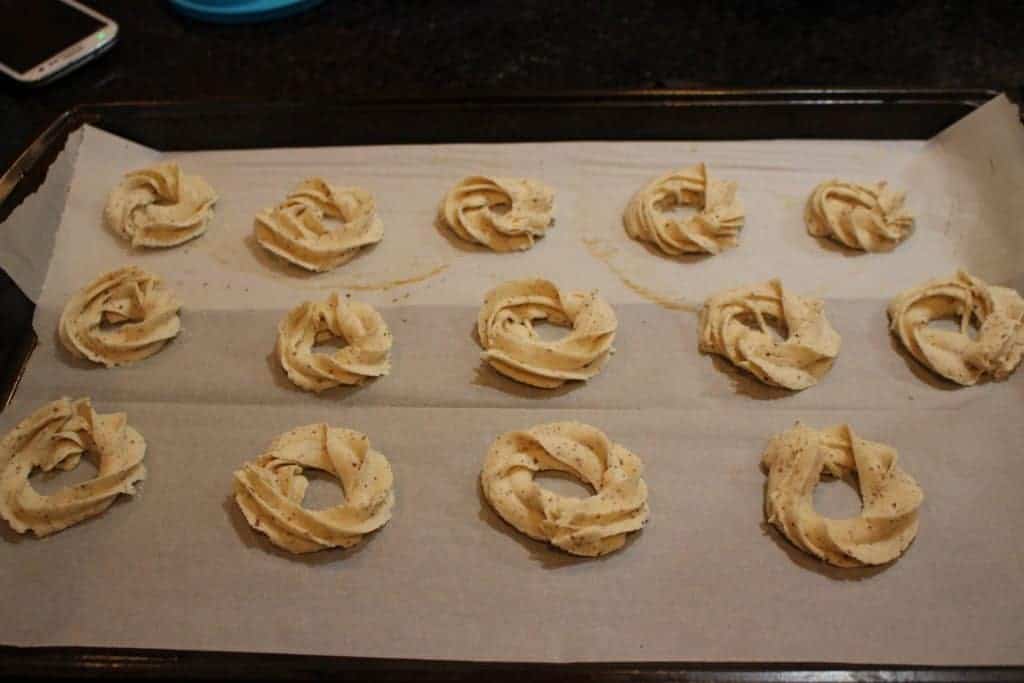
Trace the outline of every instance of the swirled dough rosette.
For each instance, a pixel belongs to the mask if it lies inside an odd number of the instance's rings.
[[[363,248],[380,241],[383,236],[383,224],[377,213],[373,195],[362,188],[333,186],[318,177],[304,180],[278,207],[260,212],[256,217],[254,227],[255,237],[259,245],[271,253],[297,266],[313,272],[323,272],[347,263]]]
[[[765,494],[765,514],[768,522],[777,527],[795,546],[816,557],[838,567],[855,567],[884,564],[898,558],[911,543],[918,531],[918,511],[923,500],[923,493],[914,480],[897,465],[897,452],[889,446],[859,438],[848,425],[840,425],[822,430],[814,430],[798,423],[794,428],[772,438],[762,458],[763,467],[768,471],[768,482]],[[813,509],[813,491],[823,474],[856,482],[862,502],[862,513],[857,517],[845,519],[823,517]]]
[[[135,495],[137,483],[145,479],[146,469],[142,463],[146,448],[144,437],[128,425],[125,413],[103,414],[95,412],[88,398],[73,400],[63,398],[45,405],[19,424],[0,441],[0,514],[18,534],[32,531],[38,538],[50,535],[106,511],[120,494]],[[63,488],[51,495],[41,495],[31,485],[29,477],[33,471],[72,470],[78,466],[83,455],[93,458],[98,471],[95,477],[87,481]]]
[[[904,207],[904,193],[892,192],[884,181],[871,185],[864,185],[833,179],[819,184],[813,191],[806,205],[805,220],[809,234],[818,237],[828,237],[852,249],[874,252],[890,250],[909,236],[914,226],[914,218]]]
[[[333,292],[326,302],[306,302],[289,312],[278,328],[277,355],[282,367],[291,381],[301,388],[309,391],[320,392],[339,385],[354,385],[363,383],[366,379],[387,375],[390,369],[389,354],[392,343],[392,336],[385,322],[376,310],[367,304],[345,300]],[[347,345],[331,354],[313,352],[313,346],[332,338],[342,339]]]
[[[498,372],[517,381],[540,388],[556,388],[570,380],[588,380],[600,371],[613,351],[612,345],[617,327],[617,320],[613,310],[596,292],[561,292],[554,283],[542,279],[527,279],[506,282],[488,292],[478,316],[477,333],[483,349],[482,357]],[[553,324],[573,328],[566,336],[554,341],[543,341],[533,327],[533,320],[545,320]]]
[[[542,237],[555,221],[552,216],[554,197],[553,190],[537,180],[522,178],[503,178],[480,176],[471,176],[461,180],[446,195],[440,209],[440,220],[462,240],[482,245],[498,252],[520,251],[531,248],[537,238]]]
[[[622,547],[629,533],[641,529],[648,520],[647,487],[642,477],[643,466],[639,457],[620,445],[612,442],[599,429],[577,422],[556,422],[504,434],[493,443],[486,458],[481,475],[481,483],[485,499],[505,521],[531,538],[547,542],[569,553],[591,557],[608,554]],[[584,498],[561,496],[538,485],[533,479],[536,474],[544,471],[560,471],[585,482],[595,491],[594,495]]]
[[[181,304],[172,291],[164,287],[161,279],[135,266],[128,266],[104,274],[71,298],[63,310],[59,323],[59,339],[72,355],[109,367],[128,364],[148,357],[156,353],[180,331],[180,322],[178,314]]]
[[[652,243],[662,252],[671,256],[693,253],[715,254],[738,244],[738,234],[744,223],[745,211],[742,203],[736,196],[736,182],[720,180],[712,177],[702,163],[684,169],[667,173],[655,179],[635,194],[628,205],[623,218],[626,231],[634,239]],[[695,215],[684,218],[674,215],[670,210],[676,207],[695,207]]]
[[[699,313],[700,351],[722,356],[767,384],[793,390],[801,390],[816,384],[830,368],[839,351],[841,339],[825,316],[824,301],[797,296],[785,290],[777,278],[764,283],[728,290],[710,297]],[[769,320],[785,326],[786,337],[782,340],[773,333]]]
[[[394,503],[393,474],[387,459],[380,453],[372,449],[366,436],[353,430],[329,427],[325,424],[312,424],[293,429],[277,438],[265,453],[235,472],[235,500],[249,524],[278,547],[293,553],[307,553],[335,547],[347,548],[358,544],[365,535],[378,529],[389,521]],[[342,504],[319,510],[310,510],[301,506],[309,483],[302,474],[304,467],[319,470],[337,478],[343,488],[345,500]]]
[[[121,183],[110,193],[104,212],[105,223],[110,230],[130,241],[132,246],[155,247],[172,247],[199,236],[205,232],[214,215],[214,205],[219,197],[203,177],[184,173],[176,163],[168,162],[126,174]]]
[[[1004,380],[1019,365],[1024,354],[1024,298],[1013,289],[991,285],[961,270],[951,277],[933,279],[899,294],[888,306],[891,330],[915,359],[936,373],[962,385],[973,385],[986,376]],[[960,318],[960,332],[929,327],[932,321],[944,318]],[[969,335],[972,324],[978,329],[975,337]]]

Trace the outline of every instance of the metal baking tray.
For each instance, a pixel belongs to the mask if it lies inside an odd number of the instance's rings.
[[[726,140],[783,138],[928,139],[997,94],[989,90],[819,89],[815,90],[753,90],[573,92],[553,94],[482,94],[426,99],[373,99],[302,103],[209,100],[196,102],[129,102],[79,106],[59,116],[0,178],[0,222],[39,186],[70,133],[87,123],[158,149],[177,150],[346,145],[595,140]],[[990,681],[1024,678],[1024,667],[929,667],[852,665],[805,662],[760,664],[700,662],[534,664],[382,659],[214,652],[76,647],[21,648],[0,645],[0,672],[12,676],[82,676],[272,678],[320,676],[430,680],[471,679],[517,680],[525,675],[537,680],[700,680],[723,681],[839,680]],[[0,269],[0,410],[11,400],[36,341],[31,325],[34,306]]]

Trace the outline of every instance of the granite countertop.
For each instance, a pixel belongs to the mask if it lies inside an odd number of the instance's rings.
[[[78,103],[121,100],[182,99],[233,96],[311,101],[375,95],[422,95],[484,89],[531,90],[618,88],[890,86],[957,87],[1008,89],[1024,85],[1024,52],[1018,27],[1024,24],[1024,2],[1010,0],[943,2],[937,0],[806,3],[802,1],[685,3],[524,0],[515,3],[403,2],[395,0],[330,0],[303,15],[264,24],[233,26],[204,24],[177,15],[163,0],[86,0],[121,24],[121,39],[109,54],[44,88],[28,89],[6,80],[0,88],[0,164],[4,169],[56,115]]]

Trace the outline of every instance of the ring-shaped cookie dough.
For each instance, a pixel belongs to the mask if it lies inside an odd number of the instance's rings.
[[[255,217],[254,230],[256,241],[262,248],[292,264],[313,272],[323,272],[347,263],[363,248],[380,241],[383,236],[383,224],[376,211],[374,196],[363,188],[333,186],[320,178],[310,178],[298,185],[279,206],[261,212]]]
[[[700,163],[694,166],[667,173],[652,181],[633,196],[624,213],[623,220],[626,231],[634,239],[652,243],[663,253],[672,256],[694,253],[714,254],[738,245],[738,234],[744,223],[745,215],[743,204],[736,196],[737,183],[712,178],[704,164]],[[685,218],[673,214],[671,210],[678,207],[693,207],[697,212]]]
[[[178,334],[180,327],[179,311],[181,303],[172,291],[164,287],[161,279],[135,266],[127,266],[102,274],[85,288],[74,295],[65,306],[59,321],[58,333],[63,346],[73,355],[109,367],[129,364],[146,358],[160,351],[167,342]]]
[[[477,334],[483,349],[482,358],[500,373],[517,381],[540,388],[556,388],[570,380],[587,380],[599,372],[613,351],[612,345],[617,327],[617,320],[613,310],[595,291],[562,293],[554,283],[542,279],[527,279],[506,282],[488,292],[478,315]],[[571,332],[556,341],[545,341],[538,336],[533,325],[534,320],[544,320],[553,324],[571,328]]]
[[[918,530],[918,511],[924,495],[914,480],[896,464],[898,453],[891,447],[857,437],[848,425],[840,425],[817,431],[798,423],[791,429],[772,438],[762,457],[762,464],[769,474],[765,495],[765,513],[767,521],[777,527],[795,546],[816,557],[838,567],[855,567],[884,564],[898,558],[914,539]],[[813,492],[821,477],[825,475],[857,483],[862,503],[861,515],[852,518],[836,519],[821,516],[813,507]]]
[[[481,485],[486,500],[503,519],[518,530],[534,539],[547,542],[571,554],[593,557],[610,553],[622,547],[629,533],[641,529],[648,519],[647,488],[642,476],[643,466],[639,457],[620,445],[612,442],[597,428],[577,422],[555,422],[501,435],[491,446],[481,473]],[[596,493],[586,498],[562,496],[540,486],[534,480],[534,475],[544,471],[560,471],[588,484]]]
[[[106,511],[120,494],[135,495],[135,485],[146,478],[146,469],[142,463],[147,447],[142,435],[129,425],[125,413],[101,414],[94,411],[88,398],[74,400],[62,398],[42,407],[21,422],[0,441],[0,514],[18,534],[32,531],[38,538],[50,535]],[[70,471],[78,466],[83,455],[93,459],[98,471],[94,478],[59,490],[51,495],[42,495],[32,487],[29,477],[36,468],[48,473],[55,469]]]
[[[933,279],[900,294],[887,306],[891,330],[915,359],[936,373],[964,386],[974,385],[985,375],[1001,380],[1007,378],[1021,362],[1024,351],[1024,298],[1013,289],[991,285],[961,270],[951,277]],[[930,326],[933,320],[959,317],[960,331],[945,330]],[[973,338],[969,333],[973,324],[978,332]]]
[[[778,278],[767,282],[725,291],[711,297],[706,301],[699,314],[700,351],[721,355],[737,366],[749,372],[766,384],[793,390],[801,390],[816,384],[829,370],[840,349],[841,338],[824,315],[824,301],[794,295],[785,290]],[[769,319],[785,327],[785,339],[773,334]]]
[[[828,237],[850,248],[872,252],[891,250],[910,235],[914,227],[914,218],[904,207],[904,193],[890,191],[884,181],[870,186],[833,179],[819,184],[812,192],[805,209],[805,221],[809,234],[818,237]]]
[[[539,181],[526,178],[504,178],[480,176],[470,176],[459,181],[446,195],[440,207],[440,221],[462,240],[482,245],[498,252],[520,251],[531,248],[537,238],[542,237],[553,224],[554,191]]]
[[[111,191],[104,212],[104,220],[110,230],[131,242],[132,246],[153,247],[173,247],[199,236],[205,232],[214,215],[214,205],[218,198],[212,187],[201,176],[185,174],[176,163],[168,162],[126,174],[120,184]]]
[[[276,546],[293,553],[307,553],[335,547],[347,548],[358,544],[365,535],[378,529],[389,521],[394,503],[393,475],[390,465],[384,456],[370,447],[368,438],[364,434],[344,428],[332,428],[325,424],[312,424],[293,429],[277,438],[265,453],[235,472],[235,500],[251,527],[266,536]],[[309,483],[302,473],[304,468],[312,468],[336,477],[343,488],[345,500],[342,504],[319,510],[311,510],[301,506]]]
[[[385,375],[390,371],[389,353],[392,345],[392,336],[384,320],[374,308],[364,303],[346,300],[333,292],[326,302],[305,302],[288,313],[278,326],[277,357],[289,379],[300,388],[318,393],[339,385],[358,385],[369,379]],[[346,345],[330,354],[314,352],[313,347],[332,338],[343,340]]]

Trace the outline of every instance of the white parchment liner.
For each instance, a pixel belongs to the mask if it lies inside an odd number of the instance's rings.
[[[362,656],[536,661],[639,660],[825,661],[963,665],[1024,663],[1024,554],[1020,540],[1024,378],[959,390],[930,376],[892,343],[884,303],[907,286],[964,267],[987,280],[1021,287],[1024,273],[1024,138],[1011,103],[999,98],[930,142],[799,141],[588,143],[359,147],[161,154],[91,127],[74,136],[43,187],[0,230],[0,262],[36,301],[39,344],[14,402],[0,417],[3,431],[53,397],[90,395],[101,412],[124,411],[149,442],[144,492],[93,520],[40,542],[3,529],[0,545],[0,643],[20,645],[83,645],[267,651]],[[919,536],[904,557],[887,569],[830,570],[792,548],[763,523],[760,454],[768,438],[798,418],[817,427],[848,420],[861,436],[891,444],[926,493]],[[488,445],[500,432],[562,418],[588,421],[645,458],[652,521],[623,551],[598,561],[575,559],[520,536],[502,523],[481,500],[476,479]],[[232,471],[290,427],[316,421],[362,430],[394,466],[398,501],[392,522],[357,549],[296,558],[277,551],[247,527],[230,499]],[[617,354],[594,381],[549,393],[518,386],[481,365],[472,332],[482,294],[500,280],[544,276],[566,288],[599,289],[620,315]],[[798,395],[771,389],[698,352],[694,306],[714,290],[775,276],[796,292],[826,297],[829,317],[843,337],[842,355],[821,384]],[[132,262],[162,275],[184,301],[182,334],[161,353],[133,367],[104,371],[70,358],[56,342],[55,321],[68,296],[103,270]],[[290,307],[337,288],[380,308],[395,337],[393,373],[365,387],[311,395],[294,389],[272,359],[276,323]],[[253,215],[311,174],[373,191],[385,226],[385,240],[337,271],[309,277],[269,260],[250,239]],[[653,175],[700,161],[738,184],[748,215],[738,248],[712,258],[666,259],[625,236],[620,215],[631,194]],[[222,196],[211,229],[197,241],[176,250],[134,251],[100,225],[104,198],[125,171],[170,157],[209,180]],[[556,188],[556,227],[528,253],[499,255],[458,243],[434,226],[436,206],[451,183],[470,173],[534,176]],[[906,187],[918,232],[892,253],[854,255],[805,234],[803,201],[818,182],[834,176]],[[851,513],[840,484],[822,484],[821,509]]]

